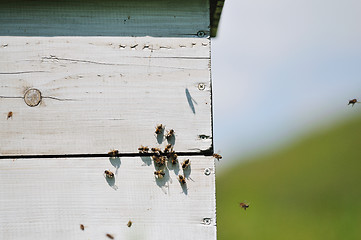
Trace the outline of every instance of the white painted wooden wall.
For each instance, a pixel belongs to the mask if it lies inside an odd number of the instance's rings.
[[[167,141],[155,137],[154,131],[157,124],[164,124],[167,129],[175,129],[174,147],[177,152],[192,153],[210,150],[212,146],[211,115],[210,54],[210,40],[205,38],[102,37],[2,37],[0,46],[1,78],[0,99],[0,123],[3,127],[0,140],[0,154],[9,156],[18,155],[30,155],[93,154],[107,153],[111,149],[118,149],[123,153],[137,153],[140,145],[157,147],[166,145]],[[37,107],[29,107],[24,101],[24,95],[27,89],[38,89],[42,95],[42,102]],[[11,111],[14,115],[8,119],[7,114]]]
[[[208,0],[164,1],[129,1],[80,1],[15,1],[0,4],[0,239],[109,239],[105,234],[111,234],[116,239],[216,239],[215,174],[213,152],[211,83],[210,70],[209,6]],[[137,150],[140,145],[163,148],[169,143],[164,137],[157,137],[154,132],[156,124],[164,124],[166,129],[175,129],[175,138],[170,141],[179,155],[179,164],[174,165],[168,164],[164,169],[166,174],[163,179],[156,179],[154,175],[156,168],[150,155],[141,156]],[[31,107],[26,104],[24,96],[29,89],[36,89],[41,92],[42,100],[37,106]],[[112,149],[119,150],[120,157],[110,158],[105,155]],[[180,162],[190,158],[191,164],[188,170],[183,171]],[[114,180],[104,178],[106,168],[115,173]],[[178,180],[178,174],[185,174],[187,184],[183,186]],[[133,223],[131,227],[126,226],[130,219]],[[80,223],[85,226],[84,232],[80,228]]]

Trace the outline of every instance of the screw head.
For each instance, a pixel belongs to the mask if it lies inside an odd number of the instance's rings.
[[[24,100],[27,105],[31,107],[34,107],[40,104],[42,98],[41,93],[38,89],[29,89],[25,92],[24,96]]]
[[[210,225],[211,223],[211,219],[209,218],[205,218],[204,217],[203,222],[205,225]]]
[[[204,174],[208,176],[211,174],[211,170],[208,168],[207,168],[204,170]]]
[[[202,38],[203,37],[206,35],[204,31],[198,31],[197,34],[197,36]]]
[[[200,90],[204,90],[206,86],[205,85],[204,83],[199,83],[198,86],[199,91]]]

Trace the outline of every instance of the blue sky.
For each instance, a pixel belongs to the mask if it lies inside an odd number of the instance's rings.
[[[274,149],[316,130],[361,112],[361,104],[352,108],[347,106],[348,99],[361,98],[361,1],[357,0],[292,0],[276,0],[272,1],[262,0],[243,1],[226,0],[223,10],[217,38],[212,39],[212,68],[214,119],[214,142],[216,151],[220,150],[225,159],[218,167],[222,169],[248,156]]]

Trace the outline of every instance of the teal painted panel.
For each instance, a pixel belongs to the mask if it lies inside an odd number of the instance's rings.
[[[142,36],[165,37],[186,37],[199,36],[206,37],[210,35],[209,0],[204,0],[124,0],[120,1],[110,0],[92,0],[88,1],[76,0],[47,1],[45,0],[35,1],[13,0],[14,1],[0,2],[0,35],[3,36]]]

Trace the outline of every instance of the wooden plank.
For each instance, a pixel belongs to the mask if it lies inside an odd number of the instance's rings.
[[[177,178],[177,174],[184,174],[179,165],[165,168],[166,176],[160,180],[156,180],[153,173],[155,168],[150,158],[126,157],[118,159],[98,158],[81,158],[71,159],[67,158],[51,159],[0,159],[0,239],[107,239],[105,234],[110,233],[117,239],[216,239],[215,190],[214,160],[210,157],[197,156],[195,157],[180,157],[180,161],[190,158],[191,162],[190,169],[186,171],[187,181],[186,186],[182,187]],[[115,181],[106,180],[103,174],[105,168],[115,172]],[[127,224],[130,219],[134,223],[128,229]],[[80,224],[85,225],[85,230],[81,231]],[[209,171],[209,175],[204,174],[207,168]]]
[[[168,142],[162,137],[157,137],[154,132],[156,124],[164,124],[167,130],[174,129],[176,134],[172,142],[177,152],[197,152],[210,150],[212,146],[211,112],[210,55],[210,39],[191,38],[111,37],[33,37],[1,37],[0,58],[0,124],[2,128],[0,134],[0,156],[25,155],[99,154],[106,153],[112,149],[118,149],[122,153],[137,153],[140,145],[163,148]],[[42,102],[37,107],[29,107],[24,101],[25,91],[35,88],[42,93]],[[12,111],[12,118],[6,117]],[[205,87],[199,89],[200,84]]]
[[[158,0],[124,0],[120,1],[112,0],[90,0],[86,1],[78,0],[60,0],[56,1],[40,0],[36,1],[18,0],[0,1],[0,35],[5,36],[142,36],[165,37],[184,37],[197,36],[198,31],[204,32],[205,36],[209,36],[210,26],[209,0],[184,0],[180,1]]]

